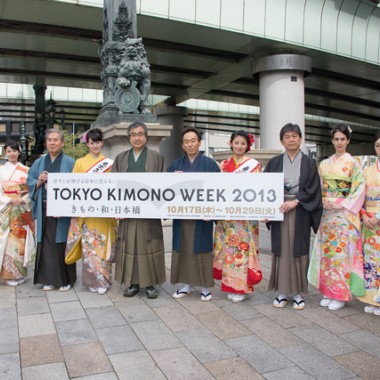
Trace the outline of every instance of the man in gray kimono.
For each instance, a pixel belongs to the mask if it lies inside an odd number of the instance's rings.
[[[118,233],[116,245],[116,255],[115,280],[122,284],[126,284],[127,288],[124,293],[124,297],[132,297],[138,293],[141,288],[145,288],[146,292],[147,298],[152,299],[157,298],[158,293],[155,287],[165,281],[165,263],[162,224],[160,219],[136,219],[128,218],[119,221]],[[131,124],[127,129],[128,136],[132,149],[126,151],[119,154],[114,161],[112,168],[112,172],[163,172],[164,168],[164,164],[163,157],[157,152],[146,147],[147,141],[147,126],[142,122],[138,121]]]
[[[270,280],[268,288],[279,292],[272,305],[281,309],[287,304],[289,295],[293,295],[293,308],[299,310],[305,308],[305,302],[302,295],[308,293],[307,273],[309,261],[310,240],[311,228],[317,233],[322,213],[322,204],[320,180],[315,160],[304,154],[300,149],[302,138],[302,132],[297,124],[288,123],[280,130],[280,140],[286,152],[271,159],[265,168],[265,172],[284,172],[284,202],[279,209],[284,215],[284,221],[271,221],[266,224],[271,231],[272,250],[273,254]]]

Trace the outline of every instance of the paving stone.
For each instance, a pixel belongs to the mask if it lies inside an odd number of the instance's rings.
[[[18,314],[19,316],[26,315],[46,313],[49,313],[50,311],[48,303],[46,297],[34,297],[30,298],[22,298],[18,300],[17,305]]]
[[[123,296],[124,289],[118,284],[116,283],[114,283],[112,287],[107,291],[107,294],[110,300],[114,303],[121,302],[125,301],[126,297]]]
[[[37,286],[33,284],[32,280],[28,280],[27,282],[21,285],[16,287],[16,295],[17,299],[25,298],[38,297],[45,297],[46,295],[44,291],[42,290],[42,286]]]
[[[272,380],[282,380],[286,379],[297,380],[313,380],[314,378],[309,375],[298,367],[292,367],[280,370],[264,374],[263,375],[265,379]]]
[[[240,358],[232,358],[230,359],[222,360],[218,361],[205,363],[204,365],[211,373],[216,379],[220,380],[243,379],[258,380],[263,378],[262,376]]]
[[[112,364],[114,368],[119,380],[145,380],[149,379],[160,380],[164,380],[165,377],[152,358],[146,351],[139,351],[135,352],[132,352],[116,354],[109,357]]]
[[[143,298],[143,301],[150,307],[154,309],[156,308],[165,307],[172,307],[176,305],[178,305],[177,304],[176,300],[163,289],[161,287],[160,292],[158,298],[154,299],[151,299]]]
[[[41,335],[47,335],[56,334],[55,326],[50,313],[43,314],[36,314],[24,316],[20,316],[18,319],[19,323],[19,333],[20,337],[36,336]]]
[[[306,308],[304,309],[302,315],[308,320],[318,325],[334,334],[342,334],[358,330],[358,327],[351,323],[339,317],[327,309],[320,307],[316,308],[308,309]]]
[[[9,327],[5,325],[0,325],[0,354],[11,353],[17,353],[19,350],[19,341],[18,328],[16,327]]]
[[[1,380],[19,380],[21,377],[20,363],[19,354],[17,353],[9,353],[11,354],[6,354],[0,355],[0,370]]]
[[[273,347],[281,347],[300,343],[303,341],[298,338],[286,329],[283,328],[275,322],[266,317],[264,318],[260,318],[248,320],[243,321],[242,324],[249,328],[253,333]]]
[[[343,379],[342,380],[355,378],[356,375],[329,357],[310,345],[306,343],[298,345],[280,348],[279,351],[282,354],[315,379],[335,379],[333,380]]]
[[[361,306],[361,308],[358,308],[357,304],[355,301],[351,301],[351,302],[346,303],[346,306],[338,310],[334,311],[329,311],[340,317],[346,319],[346,317],[348,317],[354,315],[358,315],[362,314],[364,307],[365,306]]]
[[[68,380],[69,378],[67,373],[65,363],[54,363],[52,364],[48,364],[36,366],[24,367],[22,370],[23,380]]]
[[[147,322],[132,323],[131,326],[135,333],[141,341],[145,346],[148,351],[161,350],[174,348],[182,346],[181,342],[165,324],[161,321],[149,321]]]
[[[248,299],[243,302],[246,303],[251,306],[263,304],[271,304],[273,301],[273,299],[264,294],[257,291],[254,291],[253,293],[249,295]]]
[[[93,343],[77,344],[63,347],[63,352],[70,377],[76,377],[109,372],[113,371],[112,365],[99,342],[91,342]]]
[[[277,323],[284,328],[288,328],[302,326],[312,323],[302,315],[296,312],[292,308],[290,301],[287,306],[283,308],[279,308],[273,307],[272,303],[268,304],[255,305],[254,308],[264,315]],[[306,309],[301,311],[304,312]]]
[[[1,298],[0,306],[0,310],[9,308],[16,307],[16,303],[15,288],[10,286],[4,286],[0,283],[0,300]]]
[[[169,296],[172,296],[177,290],[181,288],[182,284],[171,284],[170,282],[166,282],[161,285],[161,288],[166,291]]]
[[[212,295],[212,299],[215,300],[225,299],[228,293],[221,291],[220,286],[220,281],[215,281],[215,286],[211,289]]]
[[[113,306],[107,306],[96,308],[90,308],[86,310],[89,319],[91,323],[94,328],[100,328],[126,325],[127,323],[124,318],[116,307],[112,305]]]
[[[52,303],[50,306],[52,315],[55,322],[74,320],[87,318],[86,314],[82,306],[79,301],[70,301],[72,302]]]
[[[174,332],[182,331],[184,330],[203,327],[202,325],[191,313],[181,306],[176,302],[174,306],[170,307],[162,307],[154,309],[156,313],[167,326]]]
[[[53,303],[61,302],[78,301],[78,297],[74,289],[73,288],[68,291],[63,292],[57,291],[47,291],[46,294],[47,299],[50,304]]]
[[[179,348],[175,349],[160,351],[155,351],[151,353],[152,356],[167,379],[171,379],[175,380],[180,379],[197,379],[202,380],[213,379],[213,377],[186,348]]]
[[[22,367],[41,365],[46,364],[60,362],[64,361],[61,348],[58,339],[57,335],[53,334],[52,335],[48,335],[28,337],[20,338],[21,363]]]
[[[236,320],[240,322],[244,320],[263,317],[263,315],[244,301],[245,302],[234,303],[229,300],[226,299],[216,300],[212,302],[216,305],[229,315]]]
[[[352,353],[335,357],[335,360],[353,372],[354,372],[362,379],[367,379],[378,380],[380,376],[380,360],[374,360],[373,356],[370,355],[364,352],[356,352]]]
[[[380,359],[380,338],[366,331],[360,330],[362,331],[356,331],[349,333],[341,335],[341,337],[348,342],[378,359]]]
[[[185,297],[178,300],[177,301],[191,313],[194,314],[202,313],[206,312],[219,310],[219,308],[212,302],[202,302],[200,299],[200,293],[198,292],[194,292],[189,295]]]
[[[128,302],[128,304],[124,306],[118,306],[120,312],[128,323],[136,322],[153,321],[158,320],[156,313],[152,311],[148,305],[141,299],[135,299],[131,302]]]
[[[94,293],[90,292],[87,288],[87,292],[83,292],[77,293],[79,299],[84,309],[89,308],[90,308],[106,306],[112,306],[113,304],[107,294],[101,295]]]
[[[183,343],[198,360],[202,363],[219,360],[231,358],[237,356],[235,352],[230,349],[224,342],[219,339],[205,328],[198,328],[189,330],[177,332],[176,334]]]
[[[196,316],[202,324],[219,338],[223,340],[224,339],[233,338],[243,336],[251,335],[252,333],[240,323],[236,321],[223,311],[220,310],[210,312],[197,314]]]
[[[130,326],[126,325],[122,326],[117,326],[104,328],[95,330],[98,336],[100,341],[103,346],[105,351],[108,355],[123,352],[143,350],[144,348],[142,344],[133,331]]]
[[[352,315],[345,318],[345,320],[353,324],[359,328],[363,330],[365,330],[379,337],[380,337],[380,320],[379,316],[374,316],[376,315],[361,312],[358,314]]]
[[[97,336],[89,321],[86,319],[80,319],[82,320],[77,320],[58,322],[56,323],[56,327],[60,342],[62,346],[76,344],[92,342],[98,340]]]
[[[349,344],[344,340],[324,329],[317,325],[309,325],[307,326],[303,326],[296,328],[290,329],[290,331],[325,354],[329,356],[336,356],[345,354],[357,351],[357,348]]]
[[[92,375],[88,376],[80,377],[75,378],[75,380],[119,380],[114,372],[107,372],[109,373],[104,373],[96,375]]]
[[[287,368],[293,366],[293,364],[273,348],[261,339],[253,335],[250,336],[225,340],[225,343],[232,349],[245,361],[253,367],[257,372],[262,373]]]
[[[0,326],[5,327],[3,326],[12,327],[16,327],[18,326],[17,317],[16,307],[6,307],[0,309]]]

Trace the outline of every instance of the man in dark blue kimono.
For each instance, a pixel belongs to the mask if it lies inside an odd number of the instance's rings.
[[[171,284],[180,283],[184,284],[182,288],[174,293],[173,297],[178,299],[186,296],[193,290],[193,286],[201,286],[201,301],[210,301],[212,297],[209,287],[214,286],[212,257],[213,245],[213,222],[200,220],[173,220],[173,248],[171,266]],[[201,134],[194,128],[189,128],[184,130],[181,136],[182,146],[185,152],[184,156],[174,161],[168,168],[168,172],[220,172],[218,164],[210,158],[204,156],[199,151],[201,144]]]

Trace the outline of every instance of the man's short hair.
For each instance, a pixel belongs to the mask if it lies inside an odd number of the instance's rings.
[[[199,142],[200,141],[202,140],[202,136],[201,134],[196,128],[192,127],[189,127],[185,129],[181,134],[181,142],[183,142],[183,139],[184,135],[190,132],[194,132],[197,136]]]
[[[45,135],[45,141],[46,141],[49,135],[53,133],[55,133],[59,134],[60,138],[61,141],[64,142],[64,135],[62,130],[54,128],[49,128],[51,129],[47,129]]]
[[[130,136],[131,132],[131,130],[136,128],[141,127],[144,129],[145,136],[147,137],[148,135],[148,129],[145,123],[141,121],[136,121],[132,123],[128,126],[127,133],[128,137]]]
[[[302,138],[302,133],[300,128],[298,124],[288,123],[281,128],[280,133],[280,141],[284,140],[283,139],[284,134],[288,132],[295,132],[300,136],[298,137]]]

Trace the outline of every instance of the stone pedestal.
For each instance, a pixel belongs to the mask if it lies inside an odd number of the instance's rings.
[[[121,122],[119,123],[113,124],[103,128],[102,127],[104,144],[102,151],[106,157],[114,158],[121,152],[131,148],[127,136],[127,132],[128,126],[132,123],[128,122]],[[164,139],[169,136],[173,127],[170,125],[161,125],[157,123],[146,123],[148,130],[148,147],[158,151],[160,142]]]

